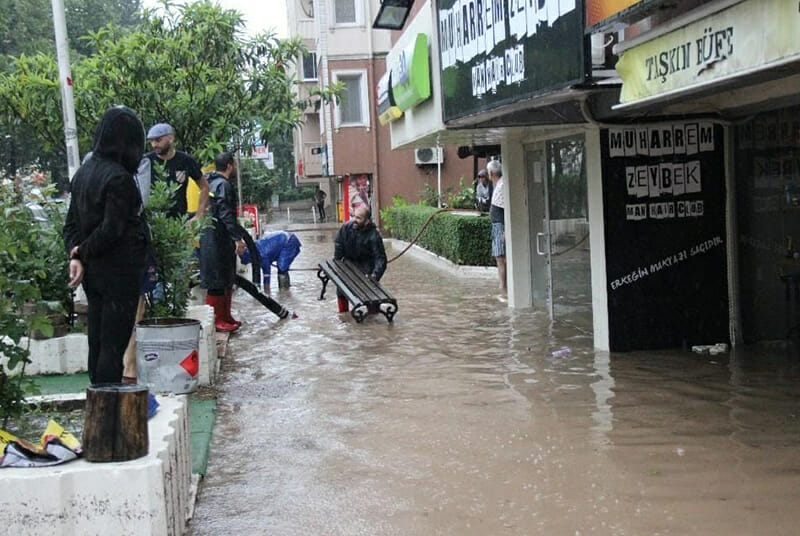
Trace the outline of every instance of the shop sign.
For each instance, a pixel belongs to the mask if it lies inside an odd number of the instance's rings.
[[[727,306],[725,224],[725,159],[722,127],[710,122],[688,121],[601,130],[601,150],[611,350],[651,349],[725,340],[727,335]]]
[[[391,67],[391,85],[393,98],[397,106],[403,111],[407,111],[430,97],[431,93],[428,40],[427,35],[421,33],[416,36],[414,41],[403,49]]]
[[[652,3],[645,0],[586,0],[586,27],[592,27],[610,18],[614,17],[621,12],[638,4]]]
[[[748,0],[660,37],[625,51],[615,67],[624,82],[619,101],[624,104],[670,92],[704,84],[758,67],[768,67],[772,63],[796,57],[800,61],[800,14],[795,0]]]
[[[384,125],[401,117],[403,113],[431,97],[431,90],[428,39],[427,34],[419,33],[410,44],[404,47],[390,63],[386,72],[377,84],[377,107],[379,122]]]
[[[493,109],[549,91],[567,87],[583,79],[583,14],[575,0],[437,0],[437,9],[444,121],[449,121],[461,117]]]

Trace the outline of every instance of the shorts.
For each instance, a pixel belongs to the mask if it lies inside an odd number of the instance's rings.
[[[505,240],[504,223],[498,222],[492,222],[492,257],[505,257],[506,253],[505,244]]]

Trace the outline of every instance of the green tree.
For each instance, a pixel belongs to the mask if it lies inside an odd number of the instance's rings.
[[[54,53],[55,47],[51,0],[0,0],[0,26],[3,30],[0,40],[0,55],[18,56],[22,54]],[[87,55],[92,52],[91,43],[81,39],[89,33],[109,24],[124,28],[130,28],[138,25],[141,20],[141,0],[65,0],[65,10],[68,37],[73,54]]]
[[[50,0],[0,0],[0,28],[4,28],[0,35],[0,71],[7,71],[13,68],[14,58],[23,55],[31,56],[40,53],[55,57],[54,31]],[[111,23],[122,29],[131,29],[141,22],[141,0],[66,0],[65,4],[68,36],[73,60],[91,54],[94,45],[83,37]],[[5,155],[0,170],[13,177],[20,168],[32,163],[55,172],[55,182],[64,181],[63,151],[53,150],[63,143],[59,140],[41,140],[34,129],[25,121],[20,121],[15,114],[6,114],[0,121],[0,154]]]
[[[88,150],[92,131],[99,116],[111,105],[124,104],[134,109],[147,126],[160,121],[172,124],[183,147],[201,161],[209,162],[221,151],[239,146],[247,153],[255,140],[268,140],[278,137],[300,123],[305,108],[320,99],[330,98],[340,91],[339,87],[313,93],[307,100],[299,101],[294,91],[295,79],[286,71],[305,50],[299,40],[280,40],[270,33],[251,38],[244,37],[242,16],[236,10],[227,10],[205,0],[186,6],[168,6],[158,14],[150,12],[135,31],[126,32],[112,25],[90,33],[89,40],[95,52],[73,64],[75,105],[81,151]],[[14,61],[10,71],[0,76],[0,121],[29,128],[37,138],[57,152],[65,154],[56,61],[52,56],[40,54],[33,56],[21,56]]]

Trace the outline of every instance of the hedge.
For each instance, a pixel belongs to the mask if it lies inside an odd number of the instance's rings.
[[[459,265],[493,266],[494,262],[491,256],[491,223],[487,216],[460,215],[446,212],[435,216],[418,240],[417,245],[448,259]],[[393,237],[410,242],[415,237],[430,215],[436,212],[436,208],[419,205],[389,207],[389,218],[384,220]]]

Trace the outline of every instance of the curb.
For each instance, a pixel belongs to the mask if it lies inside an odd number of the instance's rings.
[[[447,259],[414,244],[405,254],[444,270],[455,276],[465,278],[489,278],[496,279],[498,276],[497,267],[469,266],[458,265]],[[409,243],[398,239],[390,238],[384,238],[384,243],[391,249],[399,252],[407,247]]]

